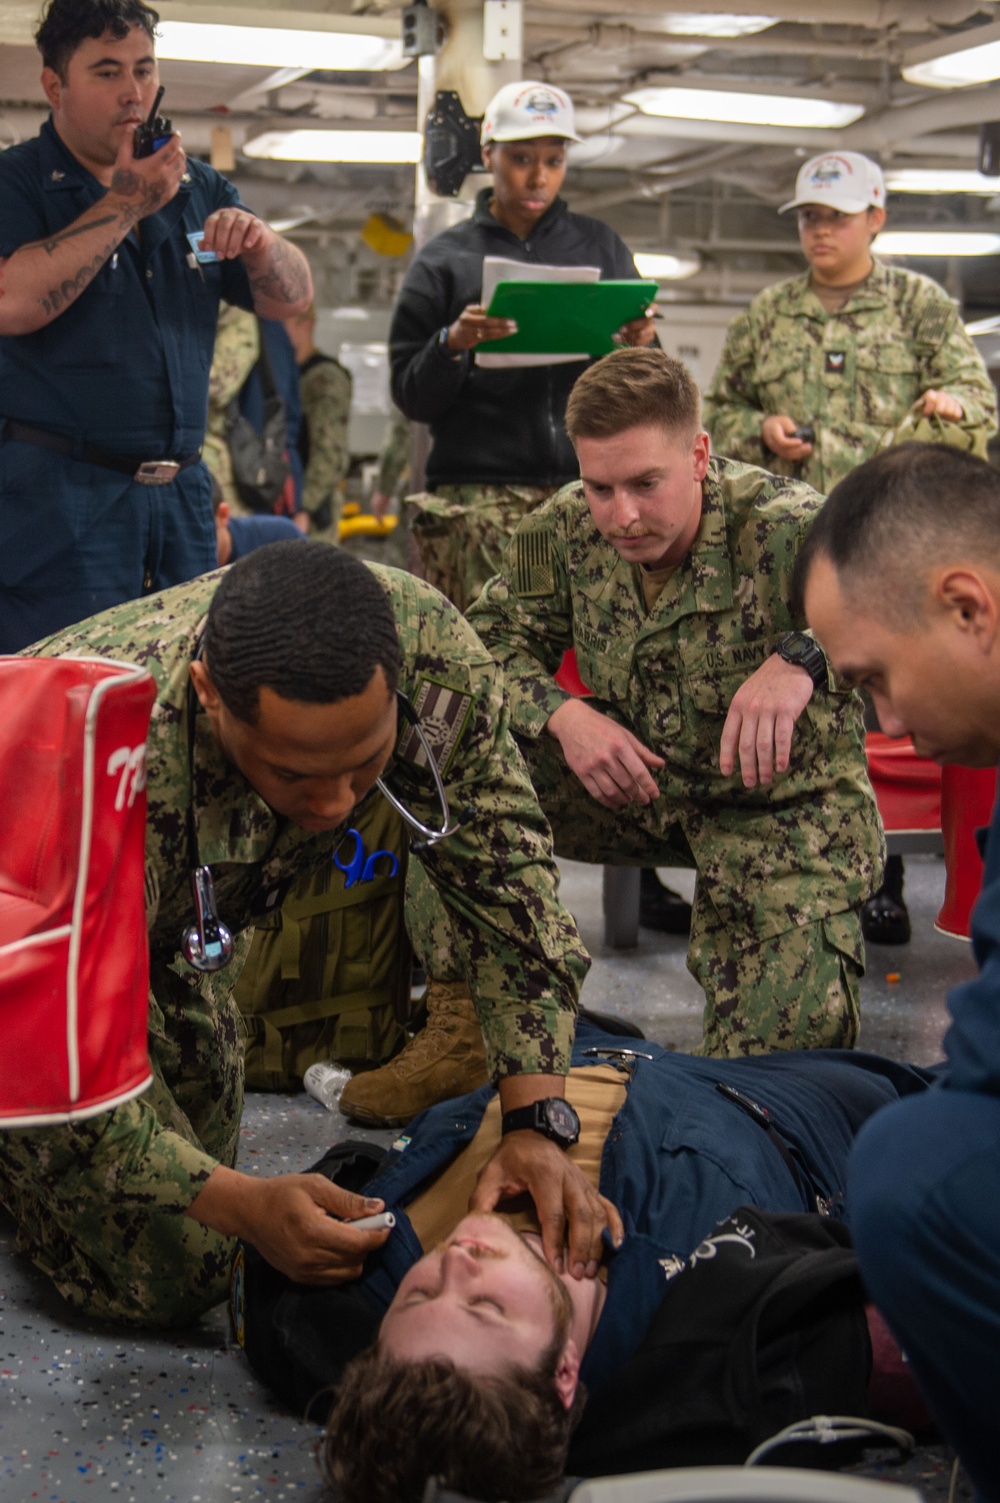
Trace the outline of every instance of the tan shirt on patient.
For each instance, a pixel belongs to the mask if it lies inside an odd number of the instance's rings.
[[[479,1174],[496,1150],[501,1140],[501,1114],[499,1097],[491,1099],[475,1137],[449,1165],[405,1209],[424,1253],[436,1247],[465,1215]],[[606,1064],[573,1068],[567,1078],[566,1096],[581,1118],[580,1140],[567,1152],[595,1188],[599,1188],[601,1161],[604,1145],[613,1120],[626,1101],[626,1075],[618,1067]],[[540,1232],[533,1206],[500,1212],[515,1230]],[[603,1266],[599,1276],[607,1278]]]

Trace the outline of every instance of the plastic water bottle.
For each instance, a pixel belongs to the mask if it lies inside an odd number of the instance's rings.
[[[304,1071],[303,1082],[305,1089],[327,1109],[333,1111],[338,1110],[341,1093],[353,1073],[345,1067],[329,1062],[315,1062]]]

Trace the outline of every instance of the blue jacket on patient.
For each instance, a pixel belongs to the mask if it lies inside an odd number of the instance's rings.
[[[735,1060],[706,1059],[672,1053],[653,1043],[613,1038],[580,1021],[573,1061],[576,1066],[614,1058],[624,1042],[647,1057],[627,1060],[634,1067],[625,1102],[605,1143],[599,1189],[620,1208],[627,1236],[618,1252],[608,1243],[608,1297],[580,1374],[592,1393],[600,1389],[640,1345],[663,1298],[670,1277],[720,1221],[744,1204],[775,1212],[816,1212],[818,1194],[849,1222],[844,1199],[846,1159],[860,1125],[879,1107],[927,1086],[936,1073],[856,1051],[793,1052]],[[475,1134],[493,1091],[491,1086],[434,1107],[413,1119],[364,1193],[382,1197],[398,1221],[385,1246],[369,1257],[359,1288],[380,1311],[387,1308],[404,1274],[423,1255],[404,1208]],[[716,1087],[726,1083],[764,1109],[797,1165],[798,1181],[763,1126]]]

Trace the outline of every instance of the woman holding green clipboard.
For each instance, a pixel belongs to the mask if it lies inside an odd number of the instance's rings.
[[[572,101],[560,89],[538,82],[522,81],[502,87],[486,109],[482,130],[483,160],[493,183],[478,193],[472,217],[431,240],[416,257],[403,284],[390,329],[393,398],[409,419],[429,424],[433,441],[426,472],[427,492],[407,499],[416,507],[413,526],[427,578],[464,611],[497,568],[500,555],[521,517],[578,474],[575,456],[562,424],[568,394],[589,359],[534,356],[530,364],[489,368],[476,362],[475,351],[486,342],[498,353],[519,328],[513,320],[490,316],[483,304],[483,265],[485,256],[540,266],[594,268],[602,281],[638,280],[631,253],[614,231],[594,219],[572,213],[559,194],[567,169],[567,142],[576,141]],[[652,319],[644,315],[623,324],[617,341],[642,346],[654,341]],[[572,300],[576,289],[586,298],[588,284],[575,283],[559,289]],[[530,282],[516,287],[512,296],[533,299]]]

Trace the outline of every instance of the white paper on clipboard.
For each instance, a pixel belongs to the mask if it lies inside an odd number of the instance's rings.
[[[597,282],[600,278],[600,268],[587,266],[557,266],[511,260],[506,258],[485,256],[483,265],[482,306],[488,307],[498,282],[505,280],[555,281],[564,282]],[[590,354],[567,354],[476,352],[474,358],[477,365],[486,368],[522,368],[590,360]]]

